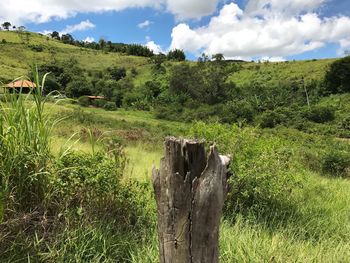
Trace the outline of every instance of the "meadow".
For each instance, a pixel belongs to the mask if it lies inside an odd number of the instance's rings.
[[[82,107],[75,98],[59,99],[43,93],[40,88],[38,93],[26,95],[2,94],[0,104],[0,180],[0,262],[158,262],[156,208],[151,181],[151,168],[158,165],[163,153],[163,138],[170,136],[204,139],[208,145],[215,142],[220,152],[232,155],[230,189],[223,213],[220,231],[220,261],[226,262],[350,262],[350,166],[349,117],[350,93],[344,92],[319,96],[312,101],[311,109],[332,108],[332,119],[322,122],[313,121],[302,100],[302,106],[288,105],[288,114],[284,112],[285,120],[263,128],[258,115],[250,122],[239,119],[228,123],[216,118],[181,121],[175,118],[160,118],[154,108],[142,111],[132,107],[123,107],[110,111],[94,106]],[[146,58],[125,56],[117,53],[109,54],[82,49],[50,40],[43,52],[37,54],[29,49],[14,32],[0,32],[0,39],[6,36],[7,44],[0,44],[1,54],[0,77],[6,81],[28,72],[31,61],[50,59],[49,46],[56,48],[58,59],[74,54],[81,66],[89,71],[115,63],[131,68],[136,65],[140,73],[133,80],[137,85],[155,77],[164,84],[167,77],[155,74]],[[245,87],[255,80],[279,86],[279,80],[287,77],[300,79],[305,72],[305,81],[320,80],[331,60],[280,63],[245,63],[229,77],[239,87]],[[34,81],[45,90],[45,78],[34,72]],[[45,45],[44,37],[33,34],[31,44]],[[14,50],[26,57],[22,60],[14,57]],[[173,67],[169,61],[164,67]],[[195,68],[194,62],[185,62]],[[197,102],[188,99],[189,104]]]

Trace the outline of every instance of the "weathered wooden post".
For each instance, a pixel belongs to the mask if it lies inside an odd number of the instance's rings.
[[[215,146],[211,146],[208,158],[205,149],[204,143],[196,141],[172,138],[167,138],[165,142],[165,155],[161,160],[159,170],[153,168],[153,183],[158,211],[158,224],[160,259],[160,263],[214,263],[219,261],[218,240],[220,218],[227,191],[227,169],[230,159],[226,156],[220,156]]]

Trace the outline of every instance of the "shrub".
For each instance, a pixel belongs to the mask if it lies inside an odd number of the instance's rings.
[[[322,166],[324,172],[331,175],[336,177],[339,176],[346,176],[349,174],[350,164],[350,155],[347,153],[342,152],[338,151],[333,151],[326,154],[323,159]]]
[[[121,180],[124,170],[126,162],[126,158],[120,147],[112,150],[112,156],[107,156],[101,152],[93,154],[87,154],[69,153],[58,160],[55,165],[55,176],[53,179],[53,186],[57,200],[66,207],[76,206],[74,207],[85,206],[83,208],[106,209],[109,204],[114,203],[119,203],[121,188]]]
[[[104,107],[108,102],[107,100],[103,99],[98,99],[93,101],[93,105],[100,108],[104,108]]]
[[[251,122],[253,119],[255,113],[254,109],[250,103],[246,101],[232,101],[227,104],[224,110],[224,113],[222,117],[224,122],[232,123],[238,121],[244,121]]]
[[[284,141],[275,136],[260,134],[255,130],[250,128],[241,129],[236,126],[226,126],[218,124],[212,124],[208,125],[200,122],[194,125],[190,131],[190,135],[200,139],[205,139],[209,142],[216,142],[222,154],[230,154],[232,157],[231,168],[233,175],[230,180],[230,189],[226,203],[226,215],[230,217],[238,211],[247,212],[252,210],[259,213],[277,208],[289,209],[292,205],[292,195],[293,189],[297,189],[301,181],[296,171],[300,172],[300,168],[292,161],[293,155],[293,150],[284,145]]]
[[[87,107],[90,105],[90,100],[89,98],[85,96],[82,96],[78,98],[78,103],[80,106]]]
[[[273,128],[283,122],[285,118],[285,115],[278,113],[274,111],[267,110],[260,116],[260,120],[259,122],[261,127],[264,128]]]
[[[312,108],[309,112],[308,111],[306,117],[310,120],[317,123],[327,123],[325,122],[333,121],[335,118],[335,112],[333,108],[321,106],[320,106]]]
[[[105,111],[106,110],[111,111],[117,110],[116,104],[112,102],[107,102],[104,106]]]
[[[333,93],[340,93],[349,92],[350,90],[350,56],[346,57],[338,60],[332,63],[326,74],[325,81],[325,85],[328,92]]]
[[[76,98],[86,95],[91,95],[92,89],[92,84],[84,80],[74,80],[68,84],[66,90],[67,96],[71,97]]]
[[[23,94],[5,94],[3,98],[4,102],[0,102],[0,109],[1,113],[0,120],[0,187],[4,194],[4,199],[8,201],[7,206],[10,206],[12,212],[19,210],[27,211],[33,209],[44,201],[46,192],[47,180],[47,176],[45,170],[49,164],[51,157],[49,146],[50,134],[53,124],[52,120],[44,113],[44,109],[45,101],[42,95],[42,91],[44,87],[44,82],[39,84],[39,77],[37,71],[35,77],[35,81],[38,88],[34,94],[25,95]],[[34,100],[28,100],[30,96]]]
[[[29,46],[32,51],[38,52],[42,52],[44,50],[43,46],[39,45],[31,45]]]

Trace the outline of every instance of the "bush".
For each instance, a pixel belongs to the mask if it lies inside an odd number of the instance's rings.
[[[90,100],[89,98],[85,96],[82,96],[78,98],[78,103],[80,106],[87,107],[90,105]]]
[[[29,46],[32,51],[37,52],[42,52],[44,50],[43,46],[39,45],[31,45]]]
[[[311,109],[306,115],[307,118],[312,121],[318,123],[325,123],[331,121],[333,121],[335,118],[335,112],[333,108],[327,107],[323,107],[319,106]]]
[[[218,146],[221,153],[233,156],[230,169],[231,168],[233,175],[230,180],[230,191],[227,198],[225,214],[230,217],[238,211],[244,212],[253,211],[259,213],[271,210],[275,208],[288,209],[292,206],[292,195],[293,189],[297,189],[300,184],[300,179],[297,175],[301,168],[292,161],[293,155],[293,150],[284,145],[284,141],[278,137],[261,134],[250,128],[241,129],[236,126],[226,126],[218,124],[212,124],[208,125],[200,122],[194,125],[190,131],[190,135],[200,139],[206,139],[207,142],[215,142]]]
[[[350,164],[350,155],[347,153],[342,152],[338,151],[337,152],[333,151],[325,155],[323,159],[322,166],[324,172],[331,175],[336,177],[341,176],[346,176],[349,174]]]
[[[255,114],[255,110],[254,109],[250,103],[246,101],[234,101],[230,102],[225,106],[224,113],[222,117],[224,122],[232,123],[238,121],[245,121],[250,122],[252,121]]]
[[[106,110],[111,111],[117,110],[116,104],[112,102],[107,102],[104,106],[105,111]]]
[[[91,95],[92,91],[92,87],[91,83],[84,80],[74,80],[68,84],[66,90],[67,96],[71,97],[76,98],[86,95]]]
[[[286,116],[282,114],[278,113],[274,111],[267,110],[260,116],[260,120],[259,122],[261,127],[264,128],[273,128],[278,125],[282,123],[285,119]]]
[[[325,81],[325,85],[328,92],[333,93],[340,93],[349,92],[350,90],[350,56],[346,57],[338,60],[332,63],[329,69],[326,74]]]
[[[56,198],[63,207],[82,206],[87,209],[89,208],[98,209],[106,209],[113,203],[119,204],[122,199],[120,195],[122,190],[121,185],[121,179],[124,172],[126,162],[126,158],[120,147],[113,150],[111,157],[107,156],[102,152],[94,154],[86,154],[70,153],[64,156],[55,163],[55,176],[51,186],[55,189]],[[92,209],[91,213],[95,212]]]
[[[103,99],[98,99],[96,100],[95,101],[94,99],[93,104],[95,107],[104,108],[104,107],[108,102],[107,100]]]

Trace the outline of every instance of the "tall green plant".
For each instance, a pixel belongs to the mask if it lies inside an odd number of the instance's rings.
[[[54,123],[48,116],[44,114],[45,100],[43,96],[43,92],[46,74],[40,82],[38,71],[34,69],[34,80],[37,86],[28,94],[23,94],[22,89],[17,93],[13,93],[5,92],[0,103],[0,109],[1,113],[0,120],[0,180],[7,206],[29,210],[44,199],[46,182],[46,168],[51,158],[49,148],[50,132]]]

